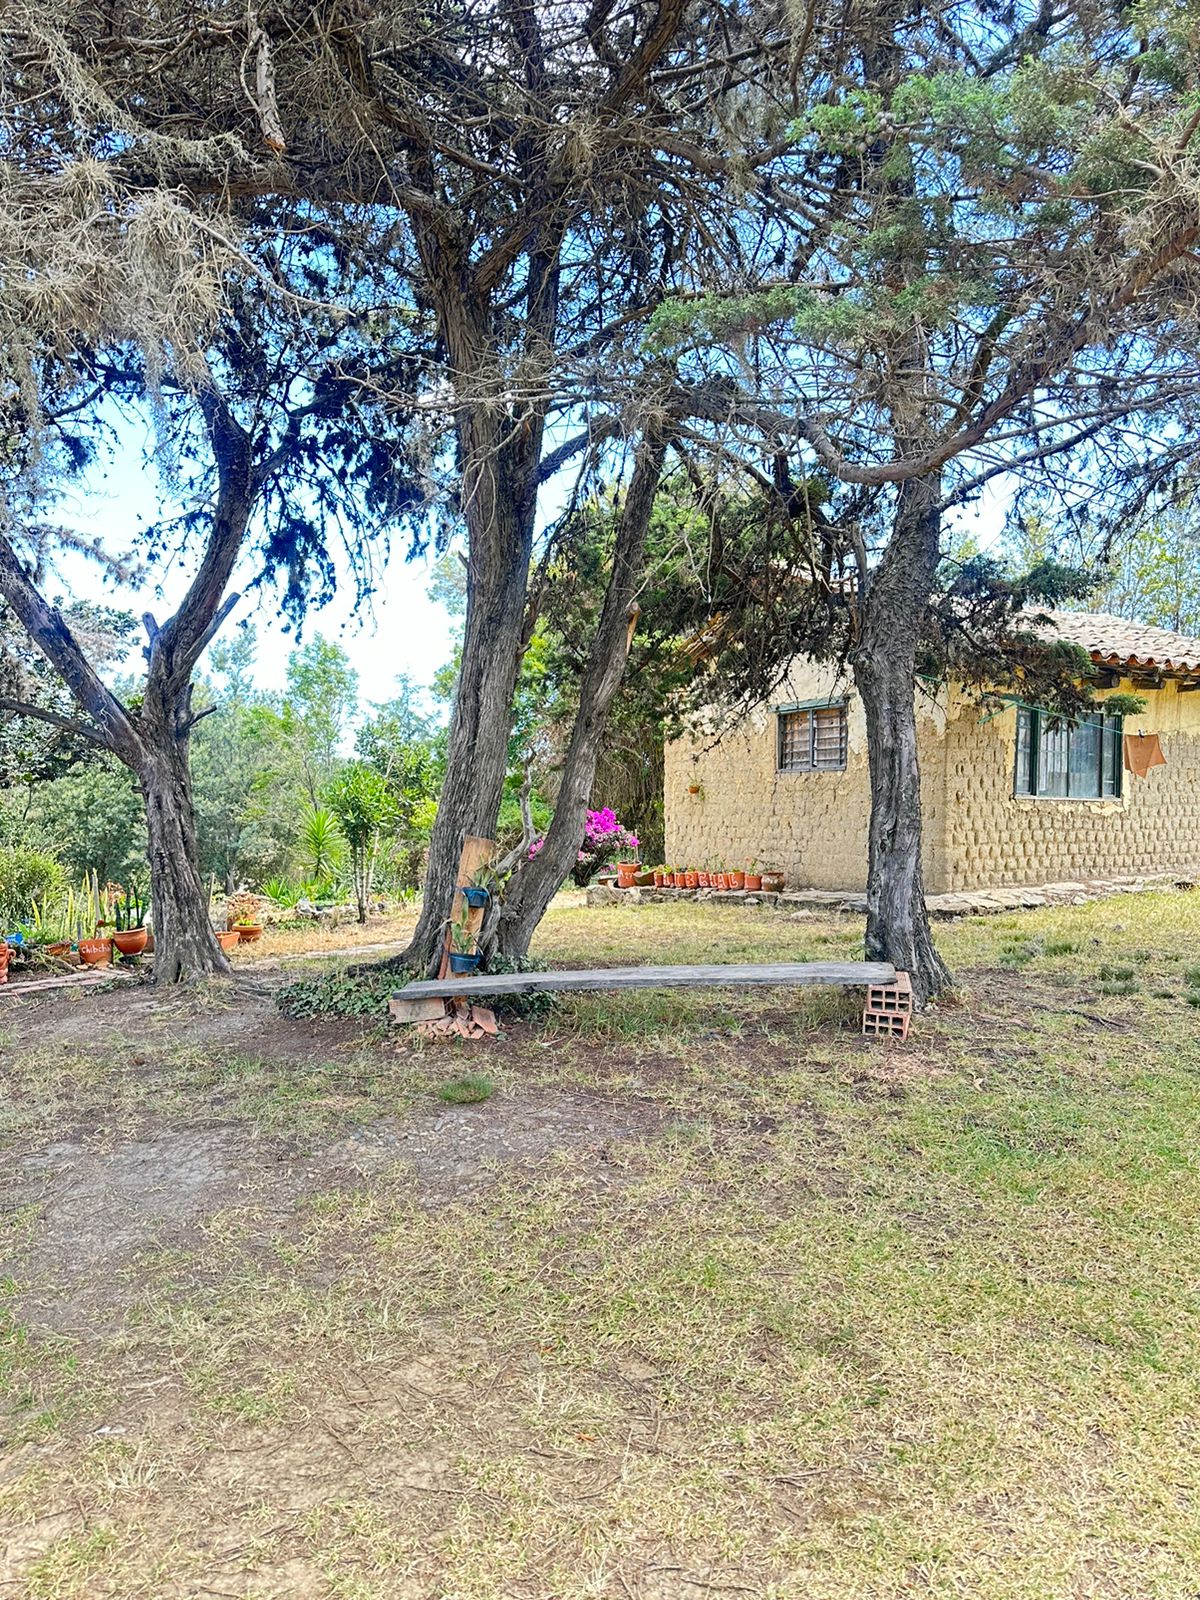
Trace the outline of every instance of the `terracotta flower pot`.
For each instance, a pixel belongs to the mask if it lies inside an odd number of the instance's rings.
[[[144,927],[115,932],[113,936],[113,942],[117,950],[124,956],[136,956],[141,954],[145,951],[148,940],[148,930]]]
[[[8,982],[8,968],[10,956],[10,948],[6,942],[0,941],[0,984],[4,984]]]
[[[684,873],[685,887],[690,890],[695,890],[698,886],[698,870],[690,869]]]
[[[261,938],[263,931],[263,924],[244,924],[236,925],[235,930],[241,942],[254,942]]]
[[[761,888],[763,892],[781,892],[785,885],[785,877],[782,872],[771,871],[761,874]]]
[[[78,949],[81,963],[86,966],[97,966],[111,963],[113,946],[113,939],[97,937],[78,941]]]
[[[752,892],[757,892],[762,890],[762,879],[761,875],[747,872],[744,876],[744,886],[747,891]]]
[[[216,932],[217,942],[224,953],[229,954],[240,942],[240,935],[236,929]]]
[[[618,862],[617,867],[617,886],[621,889],[628,889],[635,886],[635,880],[640,868],[640,864],[636,862]]]
[[[697,875],[698,887],[703,889],[710,887],[710,882],[711,874],[706,871],[698,871]]]
[[[745,875],[743,871],[737,870],[726,873],[726,879],[728,888],[732,890],[739,891],[744,888]]]
[[[71,952],[71,947],[70,943],[66,941],[62,941],[46,946],[46,954],[51,957],[58,958],[66,958]]]

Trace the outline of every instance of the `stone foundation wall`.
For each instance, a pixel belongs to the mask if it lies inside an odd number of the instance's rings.
[[[1127,730],[1159,732],[1167,762],[1143,780],[1125,771],[1120,800],[1028,799],[1013,796],[1016,713],[1012,708],[990,718],[961,693],[948,692],[943,706],[924,701],[918,717],[923,800],[923,866],[927,893],[1177,872],[1200,872],[1200,692],[1181,692],[1173,681],[1154,691],[1137,690],[1126,680],[1118,690],[1144,694],[1147,709],[1126,721]],[[763,709],[719,738],[701,733],[668,745],[665,754],[665,820],[668,861],[684,865],[744,865],[748,858],[786,873],[788,888],[860,891],[865,887],[869,794],[864,719],[855,692],[826,669],[799,662],[777,696],[778,703],[848,695],[848,752],[845,772],[783,773],[776,772],[776,717]]]
[[[839,772],[778,773],[776,715],[763,709],[719,737],[699,733],[666,746],[664,800],[667,859],[673,864],[742,866],[756,858],[762,870],[784,871],[789,887],[858,890],[865,888],[870,798],[864,717],[854,690],[830,670],[799,662],[775,697],[777,703],[847,696],[847,769]],[[923,863],[928,888],[941,887],[943,845],[944,717],[930,704],[919,717],[920,756],[926,789]]]
[[[1127,732],[1159,732],[1167,766],[1154,768],[1144,780],[1124,771],[1121,798],[1104,800],[1039,799],[1013,796],[1016,713],[1012,708],[989,720],[961,698],[950,714],[945,744],[946,891],[1002,885],[1032,885],[1060,879],[1070,880],[1175,871],[1188,873],[1200,865],[1200,692],[1181,692],[1173,681],[1156,691],[1136,690],[1126,681],[1119,689],[1144,695],[1145,711],[1126,720]]]

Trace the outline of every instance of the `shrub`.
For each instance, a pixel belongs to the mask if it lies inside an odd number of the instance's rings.
[[[276,905],[289,909],[295,905],[303,895],[302,887],[281,876],[275,876],[262,883],[261,892]]]
[[[584,835],[571,876],[578,887],[585,887],[602,868],[615,864],[618,860],[636,858],[640,848],[638,837],[620,821],[610,806],[599,810],[587,812]],[[544,840],[539,838],[530,848],[530,856],[535,855],[541,850]]]
[[[386,1017],[390,996],[405,980],[404,974],[393,971],[382,971],[353,974],[346,968],[312,977],[300,979],[281,988],[276,994],[276,1004],[284,1015],[299,1019],[318,1017]]]
[[[58,860],[51,854],[21,845],[0,846],[0,934],[11,931],[18,924],[27,923],[33,916],[34,902],[59,894],[64,885],[64,872]]]

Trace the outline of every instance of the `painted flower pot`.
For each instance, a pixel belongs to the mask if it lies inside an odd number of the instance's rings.
[[[449,958],[449,966],[452,973],[461,975],[473,972],[479,967],[481,959],[481,952],[467,953],[451,952]]]
[[[656,870],[654,873],[654,887],[659,888],[664,887],[667,875],[665,873]]]
[[[234,930],[238,935],[240,941],[249,943],[259,940],[263,933],[263,924],[235,924]]]
[[[8,968],[10,956],[10,947],[6,942],[0,941],[0,984],[4,984],[8,982]]]
[[[216,939],[222,951],[227,954],[231,953],[241,941],[237,930],[216,931]]]
[[[476,909],[486,907],[491,897],[487,888],[475,886],[460,886],[460,892],[467,906]]]
[[[772,871],[761,874],[761,888],[763,892],[777,893],[782,891],[786,881],[785,876],[782,872]]]
[[[737,870],[727,872],[726,877],[727,886],[730,890],[739,891],[744,888],[745,875],[743,871]]]
[[[78,949],[81,963],[86,966],[97,966],[111,963],[113,944],[111,938],[97,938],[79,940]]]
[[[617,864],[618,888],[629,889],[635,887],[635,880],[640,868],[640,864],[636,862],[620,862]]]
[[[148,930],[144,927],[115,932],[113,936],[113,943],[122,956],[138,956],[145,951],[148,940]]]
[[[698,886],[698,871],[694,869],[689,869],[684,873],[685,887],[690,890],[695,890]]]
[[[709,872],[701,870],[697,874],[699,888],[705,889],[710,887],[710,880],[711,876]]]
[[[762,890],[762,877],[758,874],[746,873],[744,876],[744,886],[747,891],[752,892],[757,892]]]
[[[728,882],[727,875],[723,872],[714,875],[714,887],[720,892],[724,892],[728,886]]]

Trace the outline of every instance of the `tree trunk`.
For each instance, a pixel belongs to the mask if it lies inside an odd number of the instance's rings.
[[[68,728],[116,755],[138,780],[146,805],[155,946],[155,984],[232,974],[210,925],[208,899],[199,871],[189,759],[193,669],[238,597],[224,594],[241,548],[261,480],[254,475],[252,442],[216,391],[204,391],[197,400],[210,432],[219,484],[212,524],[197,572],[177,610],[161,628],[149,614],[143,618],[148,637],[146,677],[139,708],[131,711],[100,678],[60,612],[42,597],[9,541],[0,534],[0,590],[39,649],[64,680],[92,725],[78,724],[30,707],[24,712]]]
[[[624,674],[636,618],[635,597],[643,569],[646,538],[664,462],[665,443],[653,434],[641,446],[614,545],[612,570],[600,619],[580,689],[579,704],[566,755],[554,816],[540,852],[521,866],[508,886],[496,928],[496,947],[507,959],[520,960],[526,955],[537,925],[577,859],[609,711]]]
[[[136,770],[145,801],[154,939],[154,977],[158,985],[218,976],[229,977],[232,970],[212,931],[206,894],[198,863],[187,736],[177,737],[168,727],[152,723],[142,728],[143,751]]]
[[[917,479],[899,490],[894,532],[878,571],[870,576],[860,606],[860,635],[852,655],[855,682],[862,698],[866,720],[871,792],[865,953],[868,960],[888,961],[910,975],[918,1006],[950,985],[952,978],[935,947],[925,903],[921,861],[922,823],[915,703],[916,649],[939,553],[938,482]]]
[[[445,778],[430,843],[421,914],[411,943],[399,960],[416,971],[430,970],[440,959],[445,926],[450,913],[463,842],[470,835],[493,838],[507,770],[515,685],[522,651],[527,586],[532,547],[532,517],[520,516],[507,495],[497,494],[496,512],[490,526],[471,528],[466,625],[458,683],[451,722]],[[497,478],[503,463],[496,463]]]

